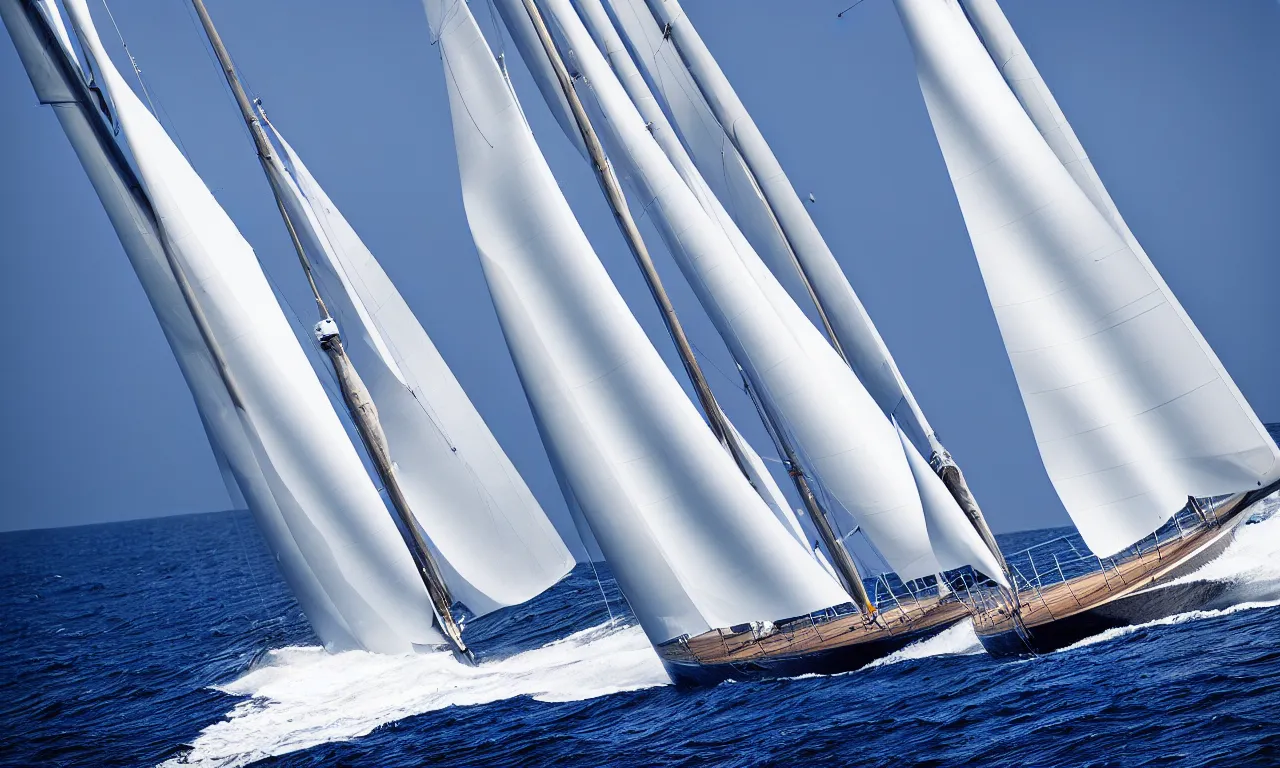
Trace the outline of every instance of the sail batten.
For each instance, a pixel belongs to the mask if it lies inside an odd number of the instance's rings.
[[[1090,548],[1102,557],[1118,552],[1156,530],[1192,496],[1200,497],[1255,489],[1280,477],[1280,452],[1136,240],[1073,175],[1014,93],[956,0],[895,0],[914,52],[921,90],[945,160],[1046,470],[1065,506]]]
[[[502,330],[552,464],[604,554],[647,635],[656,643],[717,627],[807,613],[848,600],[841,589],[782,527],[716,440],[623,301],[571,213],[469,8],[459,0],[424,0],[428,21],[444,62],[465,210]]]

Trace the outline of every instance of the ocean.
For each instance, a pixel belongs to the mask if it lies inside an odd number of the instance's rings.
[[[402,657],[323,653],[279,576],[247,512],[230,512],[0,535],[0,764],[18,766],[291,766],[695,765],[1006,766],[1280,766],[1280,516],[1242,528],[1228,551],[1201,574],[1232,581],[1232,604],[1112,632],[1032,661],[995,661],[984,654],[966,623],[857,672],[683,690],[674,689],[602,565],[599,584],[586,564],[532,603],[471,622],[467,636],[482,658],[478,668],[462,667],[447,653]],[[1007,552],[1064,534],[1062,529],[1002,535]]]

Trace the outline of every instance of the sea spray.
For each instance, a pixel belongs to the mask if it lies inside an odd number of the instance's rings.
[[[192,743],[190,751],[164,765],[232,768],[325,743],[358,738],[389,722],[451,706],[477,705],[520,696],[551,702],[573,701],[668,684],[668,676],[639,627],[604,625],[587,629],[537,649],[468,668],[446,652],[406,656],[388,656],[356,651],[330,655],[317,647],[291,647],[270,651],[259,665],[231,683],[216,687],[224,693],[246,697],[223,720],[204,729]]]
[[[905,661],[921,659],[938,656],[955,655],[970,655],[984,652],[978,640],[971,621],[967,619],[932,637],[918,641],[871,663],[865,668],[875,668],[894,664]]]

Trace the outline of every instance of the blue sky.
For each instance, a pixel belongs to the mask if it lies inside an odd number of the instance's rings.
[[[1044,474],[917,85],[911,56],[890,0],[868,0],[837,21],[845,2],[686,1],[685,6],[802,194],[816,195],[812,212],[886,339],[935,428],[958,458],[997,532],[1068,523]],[[1280,7],[1266,0],[1004,0],[1007,13],[1064,109],[1133,230],[1263,420],[1280,421],[1280,322],[1280,148]],[[8,407],[0,434],[0,530],[95,522],[227,508],[227,501],[186,387],[102,209],[49,109],[39,106],[10,44],[0,42],[0,122],[5,131],[0,217],[6,278],[0,284],[6,358],[0,393]],[[250,88],[387,269],[542,502],[558,518],[563,508],[493,314],[464,218],[441,70],[419,4],[411,0],[377,2],[213,0],[210,9]],[[112,9],[168,128],[254,247],[300,325],[312,322],[306,291],[245,130],[184,0],[114,1]],[[646,290],[585,165],[571,150],[508,44],[513,76],[536,134],[584,227],[628,301],[675,371],[679,366]],[[712,360],[707,372],[734,420],[762,449],[766,444],[749,402],[721,372],[732,370],[728,356],[655,236],[652,247],[696,346]],[[123,70],[128,64],[101,7],[93,4],[101,31]],[[492,30],[485,4],[476,1],[477,16]]]

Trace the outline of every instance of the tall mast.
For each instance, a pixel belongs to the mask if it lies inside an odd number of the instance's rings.
[[[253,139],[260,162],[271,186],[277,206],[309,284],[321,318],[315,326],[316,337],[331,362],[347,409],[398,517],[401,530],[430,599],[435,619],[458,657],[473,663],[475,658],[462,639],[461,628],[451,614],[452,599],[441,572],[414,517],[401,487],[372,398],[346,353],[336,323],[330,315],[316,284],[310,262],[270,170],[274,152],[250,100],[240,82],[231,59],[208,13],[203,0],[191,0],[217,57]]]
[[[757,394],[742,366],[738,363],[737,367],[745,388],[778,449],[782,453],[787,465],[788,474],[792,479],[808,514],[832,558],[832,563],[844,587],[868,616],[874,614],[876,609],[867,592],[857,568],[843,541],[836,533],[827,514],[813,492],[804,469],[788,439]]]
[[[853,368],[850,358],[838,339],[825,306],[807,268],[799,257],[795,244],[795,233],[789,232],[777,212],[769,189],[759,181],[759,169],[753,161],[755,154],[744,147],[736,131],[725,128],[724,133],[743,160],[743,170],[759,193],[770,222],[784,244],[788,257],[816,310],[828,340],[847,365]],[[688,19],[679,19],[660,1],[646,0],[658,24],[662,26],[663,39],[671,42],[698,90],[721,126],[738,125],[725,113],[725,106],[715,93],[732,91],[726,80],[724,89],[713,89],[707,78],[722,79],[722,73],[717,77],[718,69],[710,74],[696,64],[699,57],[690,55],[691,44],[709,59],[709,54],[700,40],[687,41],[682,27],[689,24]],[[1002,553],[958,465],[928,426],[922,414],[917,414],[917,421],[925,426],[931,451],[930,464],[987,547],[1007,574],[1008,568]],[[907,405],[915,412],[920,408],[908,394]],[[895,367],[894,372],[904,392],[906,387]],[[754,144],[763,145],[764,141],[756,132]],[[737,102],[736,94],[729,97]],[[747,130],[756,130],[753,124]]]
[[[533,0],[522,1],[569,105],[615,219],[640,267],[654,300],[659,306],[667,329],[676,346],[683,365],[693,385],[713,433],[729,452],[744,475],[750,478],[744,453],[719,406],[700,366],[626,202],[625,196],[596,132],[573,85],[572,79],[541,15]]]

